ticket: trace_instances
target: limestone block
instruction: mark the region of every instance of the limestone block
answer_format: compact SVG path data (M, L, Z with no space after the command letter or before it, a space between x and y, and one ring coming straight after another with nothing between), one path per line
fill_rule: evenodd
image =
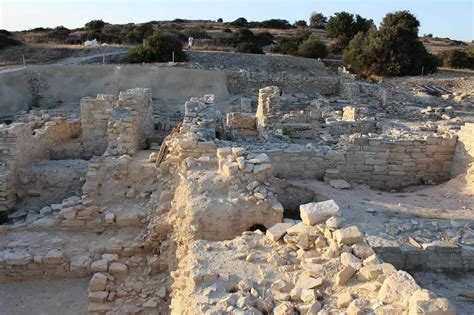
M411 275L404 271L398 271L392 275L387 278L383 283L378 294L378 299L381 303L388 304L393 304L404 308L408 307L409 301L413 293L419 289L419 287Z
M128 274L128 269L127 265L124 264L119 262L114 262L110 264L109 268L109 272L113 274L117 274L122 275Z
M121 213L116 216L116 224L120 226L138 226L142 223L140 223L140 218L138 213Z
M89 285L89 292L94 292L103 291L106 289L107 281L108 280L107 275L106 275L102 273L95 273L91 279Z
M107 298L109 294L107 291L98 291L96 292L89 292L88 297L89 302L94 303L105 303Z
M334 234L335 239L336 239L339 244L347 245L351 245L363 241L363 235L359 230L357 226L351 226L349 227L343 228L335 231Z
M362 266L362 261L358 258L350 253L346 252L342 252L340 257L341 263L345 266L350 266L354 268L355 270L359 270Z
M304 274L299 277L299 278L295 285L300 288L305 289L313 289L318 288L323 285L324 281L322 277L315 278Z
M4 254L4 259L6 264L8 265L21 266L26 265L32 261L33 257L30 253L26 252L8 252Z
M282 238L285 234L288 228L289 228L294 225L291 223L278 223L273 226L267 230L266 235L269 239L273 241L277 241Z
M48 251L44 257L43 258L43 262L46 264L60 264L65 262L68 258L64 251L59 249L54 249L49 251Z
M90 266L91 266L92 260L89 256L85 255L81 255L79 256L75 256L71 257L70 268L71 272L84 272L89 270Z
M353 299L350 293L348 292L344 292L346 293L339 294L337 297L337 306L341 308L345 308L349 306Z
M421 289L414 292L410 298L409 303L409 315L423 315L427 314L436 315L456 315L456 309L447 299L435 297L433 293L425 289Z
M334 200L327 200L329 201L318 202L314 202L306 204L300 205L300 215L304 223L308 225L313 225L317 223L321 222L327 219L332 216L341 216L341 211L337 204L336 204Z
M365 259L374 254L375 253L373 249L367 244L362 242L360 243L356 243L351 246L352 248L352 250L355 256L359 257L361 259Z
M92 262L91 267L91 271L94 272L107 272L108 270L108 261L101 259L102 260L97 260Z
M355 273L356 271L357 270L350 266L345 266L343 270L342 270L336 274L336 280L335 278L336 285L341 286L346 284L352 277Z

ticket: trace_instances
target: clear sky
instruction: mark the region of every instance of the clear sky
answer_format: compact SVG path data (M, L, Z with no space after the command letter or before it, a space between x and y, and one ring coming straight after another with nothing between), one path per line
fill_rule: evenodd
M70 28L82 27L85 23L93 19L101 19L110 23L138 23L153 20L171 20L175 18L194 19L206 19L215 20L222 17L226 21L231 21L241 16L253 21L258 21L273 18L282 18L293 22L300 19L308 19L311 12L316 11L329 16L335 12L346 11L359 14L367 18L372 18L378 25L385 14L392 11L407 9L416 15L421 22L420 34L431 33L436 36L462 40L473 40L474 26L474 0L400 0L396 1L370 0L232 0L88 0L0 0L0 28L16 31L39 27L54 27L61 25Z

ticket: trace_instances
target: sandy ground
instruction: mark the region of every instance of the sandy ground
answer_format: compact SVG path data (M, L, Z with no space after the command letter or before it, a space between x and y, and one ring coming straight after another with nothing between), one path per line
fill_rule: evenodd
M88 304L87 295L87 291L89 283L89 278L75 279L53 280L48 279L34 280L14 282L0 283L0 314L17 315L46 315L87 314L87 308Z
M343 210L344 217L349 220L364 221L368 218L372 218L374 212L395 216L397 215L430 218L459 219L474 220L474 193L472 189L468 187L459 179L454 179L439 186L432 186L412 187L404 192L400 192L394 193L375 190L363 185L352 185L352 189L342 190L333 188L324 182L315 180L295 180L290 182L295 184L304 186L335 200Z

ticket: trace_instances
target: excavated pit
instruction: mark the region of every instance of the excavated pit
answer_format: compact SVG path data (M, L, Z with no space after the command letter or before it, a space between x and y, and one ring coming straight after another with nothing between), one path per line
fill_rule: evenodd
M328 311L370 310L378 308L386 314L407 311L410 303L400 303L383 288L388 278L406 281L407 287L418 289L418 284L450 299L440 307L450 315L455 304L458 314L469 314L473 289L470 279L474 268L474 239L472 162L474 125L467 121L463 126L439 124L438 129L408 125L404 119L434 119L440 113L455 114L445 106L436 114L402 111L397 100L412 101L380 86L325 75L302 79L288 74L280 81L262 74L181 69L149 69L145 67L101 67L105 71L88 86L83 81L73 90L67 83L61 93L56 93L63 74L79 75L92 67L69 67L62 69L55 66L23 70L22 75L49 82L34 95L44 109L57 102L79 103L79 108L46 109L18 115L1 126L0 249L0 289L13 298L30 280L32 301L44 298L68 304L69 295L83 293L70 310L94 314L119 313L164 314L201 314L226 310L271 313L285 306L303 315L318 307ZM380 261L360 252L360 247L384 260L382 278L366 280L360 271L345 284L338 286L336 276L345 268L343 252L365 268ZM300 206L333 200L341 212L316 223L301 223ZM287 286L297 287L308 273L314 278L325 275L320 288L296 297L285 291ZM340 243L340 231L355 224L362 232L355 242ZM28 103L29 93L14 93L8 100L8 110L16 112L21 100ZM0 303L13 314L21 307L31 308L31 303ZM38 291L45 280L62 278L42 295ZM337 295L349 293L351 303L340 305ZM34 80L18 83L14 90L29 89ZM415 294L401 285L402 301ZM262 88L269 82L284 86L285 95L275 87ZM154 82L150 89L125 89ZM69 280L67 293L56 294ZM54 313L59 309L45 306L45 312ZM421 184L430 184L416 191L412 186ZM281 236L276 227L286 223ZM128 76L121 84L116 78ZM380 305L365 303L376 299ZM72 279L81 278L76 287ZM416 280L402 270L410 271Z

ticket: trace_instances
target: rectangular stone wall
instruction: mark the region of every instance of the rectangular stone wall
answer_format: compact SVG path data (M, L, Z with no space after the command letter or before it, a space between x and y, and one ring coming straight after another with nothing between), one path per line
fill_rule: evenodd
M112 95L99 94L96 98L89 98L91 97L82 98L80 104L81 111L82 139L86 156L90 157L94 155L102 155L105 151L107 147L107 125L111 115L111 111L116 98Z
M339 89L339 79L335 76L307 77L298 75L282 74L271 74L248 72L226 71L229 92L232 94L250 96L256 95L259 89L270 86L278 86L285 94L292 93L302 93L312 95L319 93L325 95L334 95L338 93Z
M454 155L452 168L451 173L451 178L453 178L460 174L464 173L468 169L469 165L474 162L474 123L468 123L461 127L460 131L458 134L458 141L456 146Z
M70 139L78 137L81 132L80 122L77 120L56 119L45 123L43 127L39 129L34 129L32 123L16 123L9 125L0 127L0 211L8 211L14 207L16 200L16 187L19 181L18 177L18 173L21 168L34 161L50 159L51 152L50 148L65 142Z
M335 179L344 179L352 182L363 183L375 188L384 189L394 189L424 183L440 183L449 179L456 140L456 137L437 137L433 136L426 139L415 140L411 139L394 139L390 141L378 139L356 138L353 142L338 150L308 150L302 145L300 150L291 149L285 150L277 149L264 151L270 156L275 175L282 178Z

